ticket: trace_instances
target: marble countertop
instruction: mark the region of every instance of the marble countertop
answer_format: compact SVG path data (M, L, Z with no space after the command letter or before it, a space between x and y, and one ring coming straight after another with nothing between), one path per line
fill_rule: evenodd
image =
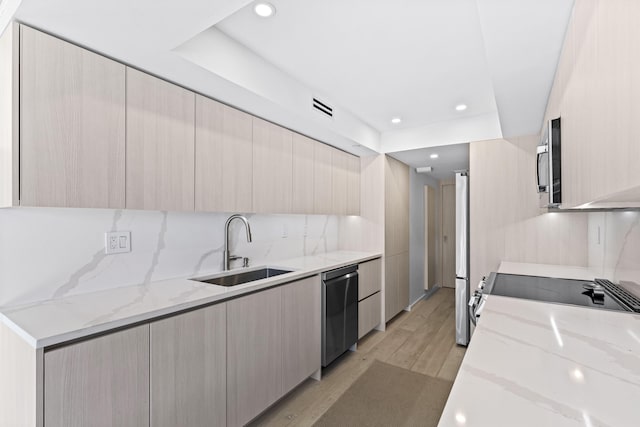
M593 427L602 426L635 426L639 425L637 405L640 400L640 315L496 296L492 295L488 298L481 318L473 336L439 423L439 427L482 426L552 426L556 427L571 426Z
M123 287L13 307L0 307L0 320L36 349L58 344L173 313L263 289L344 266L369 260L380 257L380 253L337 251L324 254L283 260L271 263L268 265L295 271L286 274L231 287L218 286L181 278L160 281L142 285Z

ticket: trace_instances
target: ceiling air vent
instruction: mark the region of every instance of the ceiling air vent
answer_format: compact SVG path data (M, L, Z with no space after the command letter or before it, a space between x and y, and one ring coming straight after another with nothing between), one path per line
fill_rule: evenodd
M315 110L323 114L324 115L332 118L333 116L333 109L332 107L328 105L328 103L322 101L315 97L313 99L313 103L312 105Z

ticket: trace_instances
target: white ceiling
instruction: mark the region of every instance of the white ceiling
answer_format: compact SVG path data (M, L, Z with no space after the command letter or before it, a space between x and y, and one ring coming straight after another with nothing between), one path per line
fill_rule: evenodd
M260 19L253 14L251 0L135 0L23 0L16 14L16 19L295 130L357 154L404 150L539 132L573 0L350 0L271 0L278 10L273 19ZM320 96L337 108L334 120L324 120L310 108L310 96ZM468 104L468 110L460 114L453 109L458 102ZM388 122L396 114L404 119L397 128Z
M434 169L426 174L438 180L453 178L455 170L469 170L469 143L458 144L410 150L394 153L389 153L389 155L405 163L414 168L431 166ZM433 154L438 154L438 159L432 159L429 157Z
M323 90L332 102L350 110L381 132L420 126L431 123L497 111L475 0L398 0L391 2L387 0L272 0L278 13L271 19L259 18L250 4L215 26L306 85ZM393 116L402 116L403 122L396 127L389 122ZM453 108L460 103L468 104L468 110L461 113Z

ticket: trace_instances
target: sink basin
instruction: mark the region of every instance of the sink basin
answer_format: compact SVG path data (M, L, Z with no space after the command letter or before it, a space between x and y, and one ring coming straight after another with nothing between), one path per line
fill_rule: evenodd
M286 270L269 267L265 267L252 270L242 270L237 272L192 279L200 282L230 287L246 283L293 272L290 270Z

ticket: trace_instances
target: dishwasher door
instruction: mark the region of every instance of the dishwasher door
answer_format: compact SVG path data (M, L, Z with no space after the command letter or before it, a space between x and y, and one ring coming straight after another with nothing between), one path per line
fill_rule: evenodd
M357 266L350 266L322 274L322 366L325 367L355 344L358 338L358 277Z

